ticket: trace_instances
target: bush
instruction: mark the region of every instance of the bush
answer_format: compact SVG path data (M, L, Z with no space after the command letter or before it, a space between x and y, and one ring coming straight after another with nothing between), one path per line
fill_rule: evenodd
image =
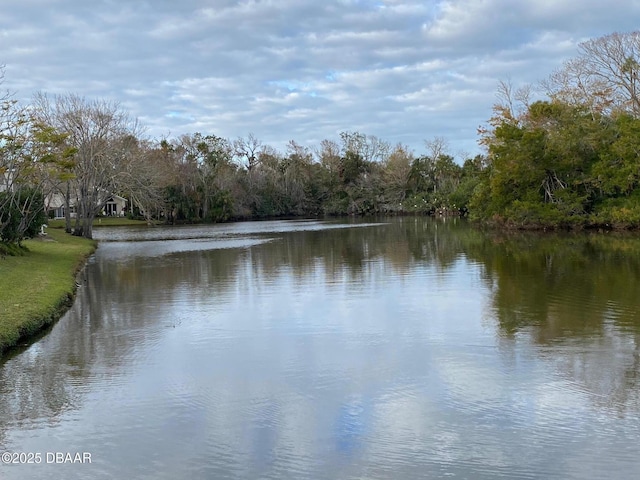
M543 226L553 228L557 228L563 224L565 217L557 208L555 204L544 204L528 201L515 200L512 204L505 212L505 216L508 221L522 227L531 226Z
M44 211L44 199L41 192L31 188L23 188L16 192L9 192L7 191L0 193L0 241L7 243L19 243L26 238L31 238L35 236L39 233L41 225L46 223L46 215Z
M592 216L592 221L597 224L608 224L620 228L636 228L640 227L640 203L637 198L632 197L612 198L605 200L602 204L597 207L595 212Z

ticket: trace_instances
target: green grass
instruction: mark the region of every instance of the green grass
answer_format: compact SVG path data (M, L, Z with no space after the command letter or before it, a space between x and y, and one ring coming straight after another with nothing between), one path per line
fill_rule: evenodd
M99 217L95 219L93 226L94 228L106 226L118 226L141 225L147 225L147 222L143 220L136 220L125 217ZM65 225L65 219L49 219L48 224L49 228L58 229L63 229ZM72 219L71 227L73 227L76 219Z
M28 250L19 256L0 256L0 354L8 348L16 345L24 338L35 334L59 318L70 304L75 292L75 276L87 257L96 249L96 242L69 235L60 230L51 229L45 237L24 241L24 245Z

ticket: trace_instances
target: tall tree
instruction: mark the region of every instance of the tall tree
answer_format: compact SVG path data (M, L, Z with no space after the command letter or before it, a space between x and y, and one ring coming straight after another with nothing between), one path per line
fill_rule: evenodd
M194 176L194 193L197 198L198 219L209 221L217 221L225 219L230 213L229 197L226 182L220 178L230 167L233 154L233 147L226 139L213 135L203 135L199 132L191 135L182 135L179 139L179 149L184 157L183 162L189 166L190 173Z
M68 135L69 145L76 149L74 173L77 191L77 215L74 234L91 239L94 219L102 210L107 200L114 194L134 190L128 183L134 177L130 174L131 150L136 144L134 140L140 133L140 127L118 104L102 100L89 100L73 94L55 96L52 100L43 93L36 96L34 107L37 116L45 123Z
M552 74L543 84L550 98L575 105L587 105L595 113L609 113L617 111L627 112L636 117L640 115L640 30L628 33L615 33L580 43L578 56L567 61L562 68Z
M128 207L130 215L141 215L148 221L157 216L164 210L164 199L165 189L173 179L171 166L160 150L151 142L139 139L132 135L126 135L119 140L121 147L121 173L118 180L118 192L129 199L130 203Z
M263 146L262 142L253 135L251 132L246 138L242 137L237 138L234 142L234 154L238 159L242 166L244 166L248 172L251 172L258 164L260 160L260 152Z
M285 195L288 200L290 214L301 214L313 209L314 200L306 196L313 197L313 193L310 189L312 174L312 163L313 157L310 150L292 140L287 144L287 156L283 159L282 166L282 171Z
M407 146L399 144L392 151L384 164L383 176L387 194L387 200L393 204L398 204L404 200L409 190L410 175L414 156Z
M68 144L68 134L59 132L52 126L41 123L37 118L32 118L32 135L33 143L31 155L40 163L43 192L47 210L52 200L56 197L64 198L65 214L65 230L67 234L71 232L70 202L71 192L71 186L75 178L74 174L76 149Z

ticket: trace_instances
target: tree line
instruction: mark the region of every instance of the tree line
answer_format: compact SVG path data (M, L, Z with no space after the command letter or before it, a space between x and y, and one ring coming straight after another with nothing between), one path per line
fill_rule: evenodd
M336 140L324 140L314 148L305 147L291 140L283 153L264 143L252 134L231 140L212 134L194 133L156 140L144 138L139 124L116 104L104 101L93 101L71 94L51 97L37 93L30 105L23 107L8 97L3 100L0 125L0 236L4 242L17 242L38 232L47 210L47 200L55 195L65 202L66 230L91 239L94 220L102 213L106 201L115 194L128 199L127 216L169 223L225 222L229 220L295 216L352 215L444 212L458 214L464 211L474 187L472 183L485 163L482 157L466 160L461 167L447 151L446 141L439 137L425 143L430 153L417 157L406 145L393 145L374 136L358 132L343 131Z
M291 140L283 152L269 146L251 134L231 140L209 132L184 134L173 138L147 139L140 125L116 103L86 99L71 93L51 97L38 93L29 105L21 105L6 93L0 100L0 241L11 244L34 235L45 220L47 201L54 195L65 200L66 230L91 239L94 219L101 214L106 202L114 193L129 200L127 215L170 223L219 222L240 219L292 216L403 214L410 213L467 215L479 221L522 227L640 226L640 108L639 85L640 32L616 33L581 43L576 56L539 84L544 97L536 99L534 87L515 89L507 82L500 82L492 117L479 130L479 140L487 154L456 160L449 153L446 140L439 136L425 142L425 152L418 156L407 147L356 131L342 131L337 139L327 139L310 148Z

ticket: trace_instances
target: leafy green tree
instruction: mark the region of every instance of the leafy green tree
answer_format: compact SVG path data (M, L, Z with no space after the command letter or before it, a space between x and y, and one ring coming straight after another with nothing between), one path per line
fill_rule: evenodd
M413 160L409 174L409 186L410 192L415 195L435 190L435 174L434 163L430 157L426 156L421 156Z
M160 142L160 152L169 168L170 179L167 183L164 190L164 198L166 214L166 219L168 223L196 222L201 220L199 215L200 207L200 200L197 188L198 183L197 164L194 157L185 150L184 136L179 139L171 141L164 140Z
M462 174L462 169L454 160L450 155L443 154L436 158L433 166L435 181L435 185L434 192L439 192L444 200L450 193L456 189L460 181Z
M65 222L65 231L71 234L71 191L75 176L74 170L76 166L75 157L78 149L68 144L68 135L59 131L54 127L43 122L34 115L31 132L33 141L31 155L33 160L40 163L42 168L40 179L48 209L50 199L57 195L61 196L64 200Z
M494 129L489 151L492 168L487 187L479 191L478 195L488 196L483 203L475 202L475 206L481 208L480 215L489 218L496 215L515 222L528 222L543 221L546 215L547 220L557 221L560 217L584 213L587 197L577 187L593 160L593 150L586 142L583 146L577 133L582 133L584 123L593 122L580 109L556 102L537 102L529 106L523 119L516 124L507 118Z
M622 114L614 119L611 126L612 138L609 147L598 158L593 167L593 172L595 183L603 195L615 197L628 195L638 188L640 180L640 119L627 114Z
M223 221L229 218L231 212L230 197L223 182L218 181L218 177L230 167L233 154L233 147L226 139L213 135L203 135L198 132L190 136L181 136L182 147L187 157L186 162L192 164L196 182L196 190L199 201L198 212L198 217L205 221Z
M486 158L480 154L471 159L466 159L463 164L460 174L460 180L455 189L449 195L449 200L450 208L457 210L462 215L468 215L471 200L477 187L483 180L486 167Z

